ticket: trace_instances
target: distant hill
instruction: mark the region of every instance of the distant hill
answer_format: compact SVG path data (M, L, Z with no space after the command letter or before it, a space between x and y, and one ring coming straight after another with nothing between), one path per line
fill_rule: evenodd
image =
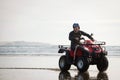
M0 46L45 46L49 45L50 47L50 44L38 42L31 42L19 41L15 41L11 42L0 42Z
M13 42L0 42L0 54L5 54L14 53L18 54L16 53L28 53L26 54L31 53L38 53L36 54L43 53L57 53L58 46L57 45L53 45L45 43L35 42L31 42L19 41L15 41Z

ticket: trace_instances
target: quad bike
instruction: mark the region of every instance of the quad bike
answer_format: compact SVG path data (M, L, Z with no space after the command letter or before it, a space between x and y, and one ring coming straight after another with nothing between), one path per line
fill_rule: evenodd
M65 45L59 45L59 49L58 53L66 53L60 57L59 62L59 67L61 71L66 71L70 69L71 65L75 65L80 72L86 72L88 69L90 64L91 65L97 65L97 69L101 72L106 71L108 67L108 59L106 58L107 52L105 48L106 47L101 46L106 44L104 43L106 42L99 42L95 41L97 42L94 41L94 42L90 40L85 40L84 37L82 42L80 42L80 45L76 46L75 50L73 51L70 49L71 48ZM89 52L89 54L88 54L84 52L78 47L82 46L85 50Z

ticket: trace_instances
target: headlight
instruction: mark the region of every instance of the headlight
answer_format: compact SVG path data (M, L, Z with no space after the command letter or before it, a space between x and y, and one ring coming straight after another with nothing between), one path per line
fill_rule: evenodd
M89 50L86 46L84 49L88 51L89 51Z
M106 51L106 49L103 45L102 47L102 50L105 51Z

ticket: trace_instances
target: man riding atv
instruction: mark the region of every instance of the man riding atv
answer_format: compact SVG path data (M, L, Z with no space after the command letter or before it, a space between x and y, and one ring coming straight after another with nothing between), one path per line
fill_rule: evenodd
M80 40L84 38L81 38L82 34L84 36L86 36L93 41L94 41L94 40L91 35L88 34L80 30L80 27L78 23L74 23L73 26L73 32L72 30L69 34L69 39L71 42L71 50L75 52L74 53L75 55L78 48L84 53L86 53L83 55L89 55L89 52L88 51L84 49L83 45L80 45ZM66 53L67 57L67 62L70 63L69 61L69 57L70 57L69 53Z
M106 44L105 43L105 42L94 41L94 38L93 40L92 35L90 35L80 30L80 27L78 23L74 23L73 26L73 31L70 32L69 36L69 40L71 40L71 46L70 48L65 46L66 45L59 45L59 49L58 53L64 53L65 51L65 54L60 57L59 62L59 67L61 70L62 71L66 71L70 69L71 65L75 65L80 72L84 72L88 70L90 64L91 65L96 65L99 71L102 72L106 70L107 70L108 66L108 61L106 55L107 55L107 51L106 51L105 47L101 46ZM91 40L87 40L81 37L82 35L85 36L86 36ZM83 40L83 42L80 41Z
M72 30L69 34L69 40L71 40L71 49L74 51L77 45L80 45L80 41L82 38L81 39L82 34L84 36L86 36L93 41L95 40L88 34L80 30L80 27L78 23L74 23L73 26L73 32ZM86 53L86 51L81 45L80 47L83 52L85 51Z

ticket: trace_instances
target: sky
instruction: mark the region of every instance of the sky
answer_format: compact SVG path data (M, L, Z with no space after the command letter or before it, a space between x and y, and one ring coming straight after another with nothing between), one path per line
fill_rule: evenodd
M82 31L84 31L90 34L93 33L94 35L95 40L100 41L104 41L109 45L120 45L120 36L119 38L120 30L120 0L0 0L0 41L23 41L36 42L40 42L54 44L58 45L59 44L70 44L70 42L68 39L69 32L73 30L72 26L74 22L75 23L79 23Z

